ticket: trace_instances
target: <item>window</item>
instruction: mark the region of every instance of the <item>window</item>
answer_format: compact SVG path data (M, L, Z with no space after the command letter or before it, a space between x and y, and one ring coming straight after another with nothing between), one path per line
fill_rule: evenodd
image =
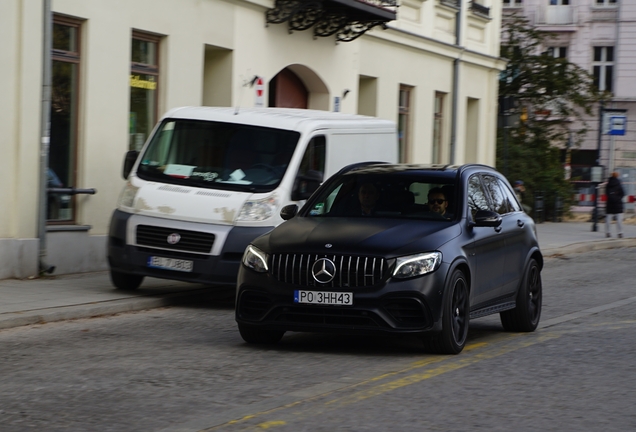
M550 0L550 5L558 6L563 5L570 5L569 0Z
M435 98L433 132L433 146L432 163L442 163L442 140L443 118L444 98L445 94L440 92L435 92Z
M477 211L482 210L491 210L490 205L482 186L480 179L478 175L474 175L469 179L468 188L468 204L473 220Z
M399 92L399 106L398 127L399 149L399 162L403 163L408 161L409 156L408 151L410 144L410 103L412 87L401 85Z
M157 120L157 89L159 76L158 61L158 53L159 37L151 35L133 31L131 57L130 91L129 150L140 150L155 124Z
M567 47L549 47L547 50L548 55L555 58L560 58L567 59Z
M325 170L326 150L326 142L324 134L319 136L316 136L311 139L305 152L302 159L299 170L298 175L302 176L306 175L309 171L316 171L324 175Z
M53 22L50 130L49 165L48 170L48 188L64 188L75 187L76 177L77 130L80 48L80 22L75 20L64 17L54 16ZM47 218L49 222L68 222L74 220L75 201L71 194L49 193L47 200Z
M594 83L599 90L611 92L613 91L613 75L614 47L594 47L593 70Z
M523 3L523 0L503 0L503 6L506 7L521 7Z
M617 5L618 1L619 0L596 0L596 5L599 6L613 6Z

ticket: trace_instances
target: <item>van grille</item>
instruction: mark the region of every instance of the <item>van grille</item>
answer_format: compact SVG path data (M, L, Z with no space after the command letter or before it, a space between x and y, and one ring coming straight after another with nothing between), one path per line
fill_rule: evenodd
M326 287L366 287L373 286L384 280L387 266L384 258L344 255L293 254L272 254L270 274L281 282L303 286ZM335 264L335 275L332 281L327 283L320 283L315 280L312 274L312 266L319 258L327 258Z
M215 238L215 234L201 232L144 225L138 225L136 232L136 245L158 248L180 251L203 253L210 253ZM169 243L167 239L174 234L179 235L179 241L174 244Z

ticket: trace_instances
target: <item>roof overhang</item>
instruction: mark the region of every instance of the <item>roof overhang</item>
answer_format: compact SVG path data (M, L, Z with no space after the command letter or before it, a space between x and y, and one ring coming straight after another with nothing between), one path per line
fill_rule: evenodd
M396 19L397 11L397 0L276 0L273 8L266 11L266 22L277 24L288 22L289 32L306 30L313 27L315 36L324 37L335 35L337 40L345 42L352 41L374 27Z

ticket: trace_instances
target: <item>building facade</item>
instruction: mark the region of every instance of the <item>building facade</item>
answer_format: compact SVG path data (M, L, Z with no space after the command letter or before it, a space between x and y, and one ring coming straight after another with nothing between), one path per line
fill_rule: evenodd
M512 14L518 14L527 18L532 25L539 30L554 35L543 48L555 56L562 57L588 71L593 77L598 88L612 93L611 100L602 108L606 111L601 115L601 107L597 106L593 116L586 118L588 133L580 146L572 149L570 163L571 177L576 189L575 204L592 205L595 193L592 172L592 167L600 165L602 169L601 178L604 182L612 171L619 171L631 201L636 191L636 7L636 2L620 0L503 0L504 18ZM609 135L608 119L613 116L626 116L624 135ZM633 209L633 201L627 203L628 209ZM572 128L581 128L580 124L573 123Z
M396 121L400 132L400 158L403 162L440 163L479 162L494 165L495 155L498 74L506 65L499 55L502 3L498 0L471 2L452 0L323 0L312 2L293 0L3 0L0 4L1 57L0 86L2 105L0 144L5 185L0 193L5 210L0 214L0 278L27 277L54 266L56 274L104 270L109 219L125 181L121 175L124 152L141 147L161 114L176 106L285 106L364 114ZM50 64L50 102L47 122L40 121L47 114L46 64Z

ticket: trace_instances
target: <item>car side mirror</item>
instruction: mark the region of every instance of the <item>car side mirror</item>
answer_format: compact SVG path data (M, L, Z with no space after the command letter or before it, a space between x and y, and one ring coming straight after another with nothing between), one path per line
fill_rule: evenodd
M478 210L475 215L474 219L473 226L482 227L497 227L502 224L502 219L500 215L494 211L482 210Z
M280 212L280 215L283 220L288 220L292 218L297 214L298 210L298 206L295 204L290 204L288 205L283 207Z
M297 176L291 195L291 200L294 201L306 200L316 191L323 181L323 175L321 172L311 170L303 175Z
M135 150L131 150L126 153L124 161L122 174L124 179L128 179L128 177L139 155L139 152Z

